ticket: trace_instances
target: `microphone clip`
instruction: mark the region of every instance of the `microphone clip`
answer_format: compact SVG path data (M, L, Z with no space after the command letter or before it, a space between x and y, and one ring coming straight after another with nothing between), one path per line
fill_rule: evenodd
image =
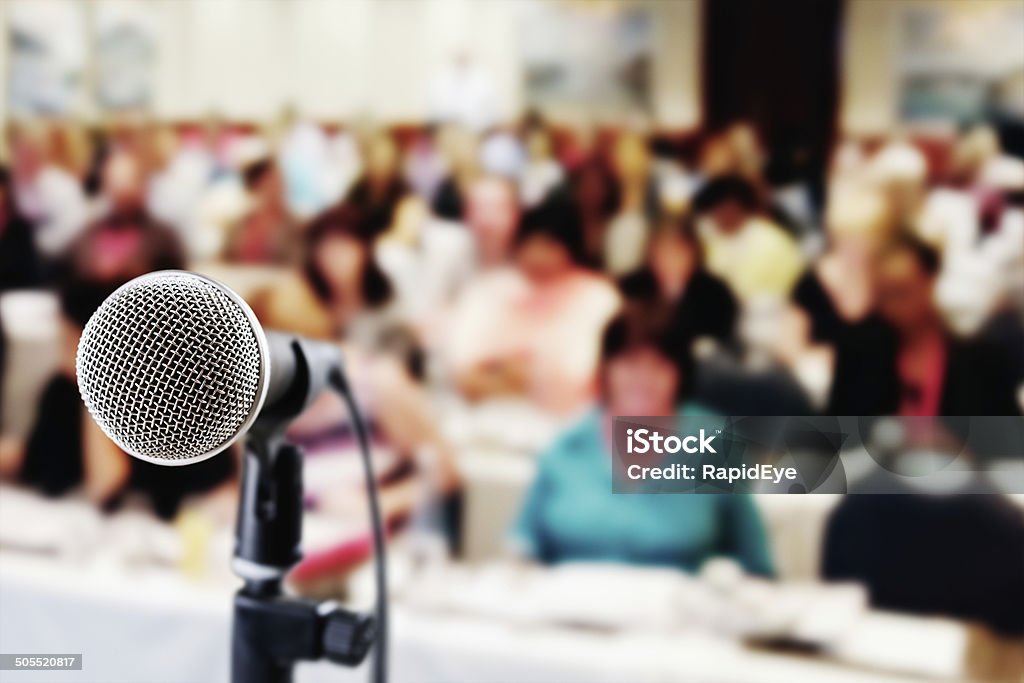
M241 675L249 682L281 683L291 680L291 669L295 662L324 659L350 667L358 666L366 657L376 638L376 621L373 616L346 610L333 601L318 603L313 601L280 596L264 596L252 595L243 590L236 595L234 611L234 630L233 658L236 668L236 678Z

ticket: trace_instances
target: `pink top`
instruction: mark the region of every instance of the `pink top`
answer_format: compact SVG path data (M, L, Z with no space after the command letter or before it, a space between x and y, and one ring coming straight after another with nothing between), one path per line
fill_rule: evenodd
M480 276L469 284L457 304L447 327L449 360L456 370L497 359L520 358L527 362L533 379L531 397L540 405L557 413L569 413L593 399L596 387L595 374L602 331L619 306L618 292L606 279L581 270L573 271L558 281L539 287L532 284L513 268L507 267Z
M905 350L901 350L897 359L900 382L902 389L899 412L903 416L935 416L941 414L941 401L947 361L947 349L944 340L937 337L915 353L919 356L923 356L923 366L926 370L921 377L914 377L912 369L915 361L915 355Z

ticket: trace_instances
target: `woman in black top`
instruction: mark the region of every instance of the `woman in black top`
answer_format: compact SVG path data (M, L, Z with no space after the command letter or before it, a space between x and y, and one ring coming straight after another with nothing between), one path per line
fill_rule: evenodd
M378 132L365 145L366 168L364 173L348 192L342 204L357 209L364 219L361 223L362 237L372 242L391 225L396 208L410 190L401 173L400 156L395 140L387 132Z
M31 224L20 215L15 204L9 172L0 166L0 293L6 290L31 287L38 284L38 256L33 239Z
M725 284L704 269L701 248L689 225L678 221L668 221L660 226L650 241L647 263L644 267L625 276L620 281L620 290L627 299L653 301L668 305L671 309L674 331L679 337L691 343L699 337L709 337L726 346L733 342L738 309L736 300Z
M1017 415L1021 413L1006 350L979 338L958 338L949 333L934 302L934 284L939 268L939 257L933 250L911 236L902 236L884 248L878 258L875 279L877 301L869 314L862 321L847 327L835 342L835 363L827 413L833 415Z

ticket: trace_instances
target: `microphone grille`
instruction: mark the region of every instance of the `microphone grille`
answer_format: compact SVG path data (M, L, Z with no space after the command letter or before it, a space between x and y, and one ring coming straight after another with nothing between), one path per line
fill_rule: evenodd
M85 405L100 428L125 451L147 461L170 466L201 461L223 450L248 427L260 407L267 375L265 340L261 329L247 306L228 288L198 275L179 271L163 271L146 275L127 283L107 298L87 323L79 342L76 361L79 389Z

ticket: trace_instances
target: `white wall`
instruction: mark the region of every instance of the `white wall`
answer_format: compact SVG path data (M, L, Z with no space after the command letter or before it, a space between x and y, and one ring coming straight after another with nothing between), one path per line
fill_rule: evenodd
M529 0L238 0L189 1L175 0L86 0L95 6L140 3L153 15L158 44L154 109L157 115L176 118L197 117L215 109L230 117L265 119L276 114L286 102L296 103L304 113L320 118L342 119L366 113L388 121L417 121L423 118L428 79L460 48L466 48L490 72L509 112L518 112L522 105L522 71L517 38L518 14ZM628 4L644 6L652 13L655 29L654 83L656 119L671 127L692 127L699 121L699 62L700 0L625 0ZM623 2L566 0L544 0L571 3L597 11Z
M220 0L216 2L186 2L159 0L162 17L156 110L170 116L196 116L214 107L230 116L262 118L272 115L287 101L297 102L308 115L339 119L367 113L384 120L415 121L423 119L427 81L458 48L466 47L494 78L507 112L518 112L522 106L522 72L516 36L517 17L524 0L406 0L387 2L360 0L311 0L296 3L261 0ZM699 0L663 3L656 0L633 0L653 13L656 30L655 107L657 118L669 126L694 126L699 118Z
M522 71L517 38L517 15L527 3L545 1L575 4L596 11L621 3L644 7L653 15L655 31L654 106L656 120L671 128L690 128L700 124L701 0L407 0L81 0L93 4L140 3L155 14L159 47L154 108L159 117L199 117L215 109L231 117L265 119L277 113L286 102L297 103L304 112L319 118L346 119L367 113L388 121L416 121L422 119L427 81L458 47L467 47L494 77L510 113L522 108ZM867 134L891 131L898 123L897 59L899 14L912 6L939 6L960 11L1017 3L1021 0L898 0L849 0L846 4L842 52L840 123L844 133ZM6 87L0 89L0 121L6 109ZM7 51L0 49L0 71L6 76ZM9 1L0 0L0 21L8 13Z

